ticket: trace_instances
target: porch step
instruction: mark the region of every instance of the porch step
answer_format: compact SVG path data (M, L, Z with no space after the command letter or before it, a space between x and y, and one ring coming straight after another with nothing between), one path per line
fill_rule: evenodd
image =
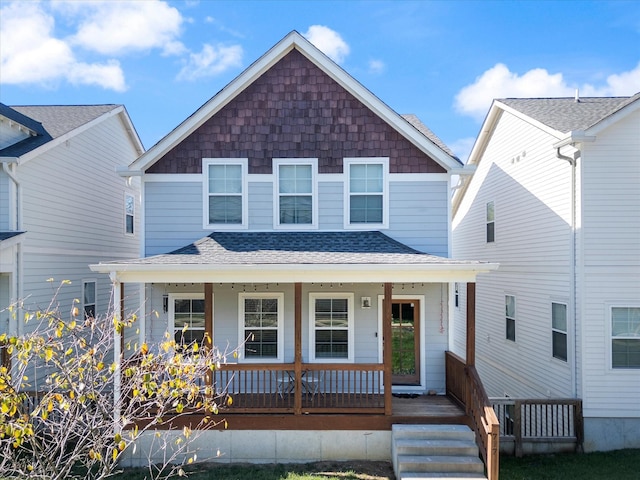
M486 479L484 472L484 465L479 456L478 448L475 442L475 434L465 425L393 425L392 430L392 456L395 475L398 480L410 479L414 480L425 479L433 480L439 478L450 480L463 479Z

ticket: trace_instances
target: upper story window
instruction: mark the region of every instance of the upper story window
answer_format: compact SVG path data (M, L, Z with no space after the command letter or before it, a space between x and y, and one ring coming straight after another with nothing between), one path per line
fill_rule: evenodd
M516 341L516 300L515 296L510 295L506 295L505 297L506 337L507 340Z
M280 293L241 293L239 297L240 345L241 343L240 354L241 358L248 361L283 361L283 305L284 295Z
M640 368L640 307L611 307L611 329L612 367L618 369L636 369Z
M311 228L316 226L316 212L317 208L316 193L316 183L315 174L317 170L317 160L313 159L308 160L292 159L279 159L274 162L276 174L277 201L276 210L277 226L286 227L290 226L298 228L304 226Z
M96 314L96 280L83 280L83 309L85 318L95 318Z
M354 327L353 312L354 298L353 294L325 293L310 293L310 361L322 361L326 362L339 361L346 362L353 361L354 353Z
M203 164L203 172L205 172L205 216L204 223L205 227L228 228L246 228L247 222L247 203L246 186L247 160L219 159L206 159Z
M552 351L553 357L566 362L568 357L567 324L567 304L552 302Z
M132 235L134 234L135 210L135 197L129 194L125 194L125 233Z
M388 227L388 180L387 174L389 167L388 158L372 158L368 159L344 159L348 185L346 189L347 198L345 202L347 210L346 215L346 227L354 227L369 228L377 226L382 227Z
M486 243L493 243L495 240L495 211L494 202L493 201L486 203Z

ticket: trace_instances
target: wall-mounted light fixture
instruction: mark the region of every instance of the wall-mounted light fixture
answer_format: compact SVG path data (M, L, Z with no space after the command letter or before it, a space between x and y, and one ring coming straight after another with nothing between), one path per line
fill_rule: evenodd
M371 308L371 297L361 297L361 308L366 309Z

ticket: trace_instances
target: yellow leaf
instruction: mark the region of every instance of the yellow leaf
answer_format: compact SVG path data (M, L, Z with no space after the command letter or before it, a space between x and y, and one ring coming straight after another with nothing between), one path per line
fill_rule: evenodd
M227 405L230 406L233 404L233 400L231 396L228 396L227 399Z
M141 352L144 356L145 355L148 353L149 349L147 344L145 343L143 343L141 347Z
M112 454L113 461L114 459L114 462L117 458L118 454L118 451L115 447Z

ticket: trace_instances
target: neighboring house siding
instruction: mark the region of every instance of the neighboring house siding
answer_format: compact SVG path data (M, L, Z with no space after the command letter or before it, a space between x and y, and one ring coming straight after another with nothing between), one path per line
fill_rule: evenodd
M443 168L376 115L366 106L297 51L293 50L266 72L162 158L147 169L145 173L202 173L202 158L249 158L249 173L272 174L272 158L318 158L319 173L342 173L343 159L350 157L389 157L391 173L445 173Z
M453 258L486 260L501 263L498 271L477 278L476 333L476 364L490 396L572 396L573 390L570 364L573 360L573 352L567 363L553 359L551 347L551 301L568 301L570 290L570 270L569 266L571 203L570 170L567 162L557 159L552 145L557 139L507 113L503 113L495 129L468 190L454 218ZM505 295L516 296L516 342L507 341L505 333ZM486 241L486 202L495 202L495 241L491 244ZM465 323L466 311L462 306L454 311L456 325Z
M640 134L640 110L636 112L598 133L594 143L583 144L581 163L582 170L582 202L583 208L581 238L583 268L580 277L579 299L583 312L585 352L583 380L584 384L585 415L590 416L615 417L640 417L638 402L640 395L640 369L611 369L611 329L610 306L640 306Z
M3 333L8 332L9 328L9 320L10 314L6 308L9 304L10 300L10 276L7 274L0 273L0 334Z
M9 184L10 180L4 171L0 167L0 231L4 230L8 230L10 227L10 211L9 213L10 203Z

